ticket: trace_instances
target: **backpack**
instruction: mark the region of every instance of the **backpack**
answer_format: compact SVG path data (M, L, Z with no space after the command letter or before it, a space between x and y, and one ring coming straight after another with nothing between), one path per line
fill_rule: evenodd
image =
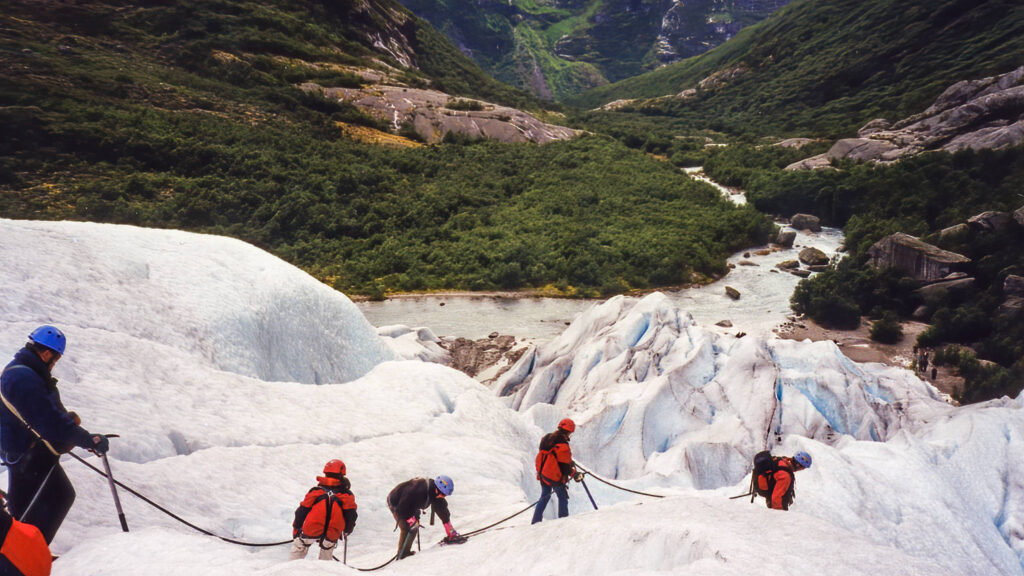
M537 455L535 459L535 464L537 472L537 479L548 486L561 484L562 478L561 470L554 452L554 447L548 450L541 450Z
M754 457L753 462L754 466L751 477L752 497L752 501L755 494L770 500L774 488L775 480L774 475L778 470L778 458L772 456L769 450L758 452Z

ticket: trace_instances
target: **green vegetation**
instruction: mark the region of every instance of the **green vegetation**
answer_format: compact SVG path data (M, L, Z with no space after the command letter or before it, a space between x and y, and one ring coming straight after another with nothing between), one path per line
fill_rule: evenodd
M897 315L891 311L885 311L881 317L873 322L870 329L870 336L872 340L887 344L894 344L900 340L903 336L902 326Z
M479 3L468 0L403 0L404 5L449 35L485 69L499 79L549 98L559 100L596 86L631 77L660 65L655 48L660 39L663 18L672 4L651 0L625 2L621 0L574 0L556 3L537 0L516 0L512 2ZM720 3L678 3L672 8L680 28L673 36L686 41L675 49L684 56L703 52L708 45L721 44L724 34L707 25L708 21L731 23L730 30L755 23L768 16L769 10L731 6L731 11L723 12Z
M544 146L479 142L401 149L372 146L344 137L338 122L386 130L384 124L352 107L297 88L306 80L353 85L362 81L348 65L370 65L381 56L357 39L366 36L353 26L394 26L373 21L390 13L367 4L348 14L337 4L282 2L272 5L221 1L172 4L125 10L102 4L63 6L51 13L29 3L1 16L5 28L0 75L0 212L4 217L85 220L165 227L231 235L261 246L348 292L375 294L396 290L552 287L567 294L594 295L689 282L725 272L725 256L742 247L764 242L772 224L752 208L735 208L709 187L693 182L672 165L597 135ZM494 82L476 84L474 68L438 34L422 34L417 20L405 20L410 44L434 46L416 57L436 74L400 70L406 83L441 83L461 96L530 101L520 93Z
M921 306L931 325L918 339L920 346L935 347L947 343L970 345L981 364L967 363L961 373L968 381L960 392L963 401L980 401L1008 392L1019 393L1024 381L1010 375L1019 374L1024 357L1024 316L999 310L1004 298L1002 287L1007 274L1024 274L1024 232L1015 225L999 231L970 230L964 234L939 237L937 231L966 221L969 217L987 210L1012 211L1024 203L1019 191L1024 190L1024 147L996 151L964 152L953 155L935 153L913 157L888 166L841 164L838 171L748 173L742 180L748 187L748 196L760 209L787 214L797 211L814 212L837 225L846 225L848 256L831 269L800 283L792 299L794 309L812 317L816 322L843 328L858 326L860 316L872 312L877 317L889 312L907 317ZM938 292L926 297L915 290L921 285L897 270L878 270L867 265L869 247L884 236L902 230L972 259L965 272L976 279L975 288L956 293Z
M899 119L924 110L943 89L960 80L1008 72L1020 65L1024 49L1024 4L1007 0L910 0L902 1L824 0L796 0L759 24L743 29L734 39L705 54L568 99L566 103L591 108L617 99L647 98L621 110L635 118L660 117L681 127L703 127L736 135L814 135L836 137L849 135L869 120L880 117ZM720 71L736 72L735 76L719 75L717 84L701 88L699 82ZM692 98L658 98L679 93L688 88L698 89ZM599 123L604 113L592 113L581 118L584 124Z

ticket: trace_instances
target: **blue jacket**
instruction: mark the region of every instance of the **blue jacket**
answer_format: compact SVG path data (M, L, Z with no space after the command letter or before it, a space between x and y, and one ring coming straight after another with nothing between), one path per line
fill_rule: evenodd
M5 400L15 408L28 425L59 451L65 451L74 446L89 448L93 446L91 435L74 421L61 402L55 379L51 375L48 367L32 350L22 348L0 376L0 392ZM28 451L36 437L7 407L5 403L0 402L0 456L6 462L16 462Z

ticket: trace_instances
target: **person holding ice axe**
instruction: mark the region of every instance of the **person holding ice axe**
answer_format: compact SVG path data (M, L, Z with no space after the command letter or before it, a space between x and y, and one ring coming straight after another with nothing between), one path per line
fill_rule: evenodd
M60 464L60 455L77 446L103 455L109 450L109 442L106 436L89 432L83 428L77 414L67 411L61 402L56 380L51 373L55 364L65 352L67 338L55 326L43 325L29 334L29 340L0 374L0 457L8 469L8 508L15 520L36 526L50 544L75 500L75 490Z

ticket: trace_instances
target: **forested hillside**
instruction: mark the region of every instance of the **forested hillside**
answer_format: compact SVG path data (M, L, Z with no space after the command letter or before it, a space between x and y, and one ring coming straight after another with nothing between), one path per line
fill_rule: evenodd
M724 271L724 257L735 248L764 241L772 225L752 208L735 208L669 165L597 135L547 146L460 142L424 147L384 131L393 129L356 108L298 88L309 80L325 86L358 86L384 75L410 86L428 86L459 95L536 108L536 99L490 79L429 25L388 0L360 3L283 0L275 3L182 1L138 3L12 2L3 7L0 51L0 216L11 218L76 219L178 228L232 235L268 249L348 292L379 294L389 290L551 287L566 294L594 294L693 281ZM408 148L381 147L346 136L358 130L383 135Z
M727 43L703 55L655 71L587 92L568 102L590 108L618 99L644 98L619 108L617 113L591 113L582 122L595 127L629 124L653 128L670 126L682 130L712 129L736 135L790 135L839 137L850 134L874 117L902 118L925 109L947 86L961 80L1005 73L1019 66L1024 58L1024 4L1011 0L919 0L891 1L835 0L798 0L772 14L765 21L745 29Z

